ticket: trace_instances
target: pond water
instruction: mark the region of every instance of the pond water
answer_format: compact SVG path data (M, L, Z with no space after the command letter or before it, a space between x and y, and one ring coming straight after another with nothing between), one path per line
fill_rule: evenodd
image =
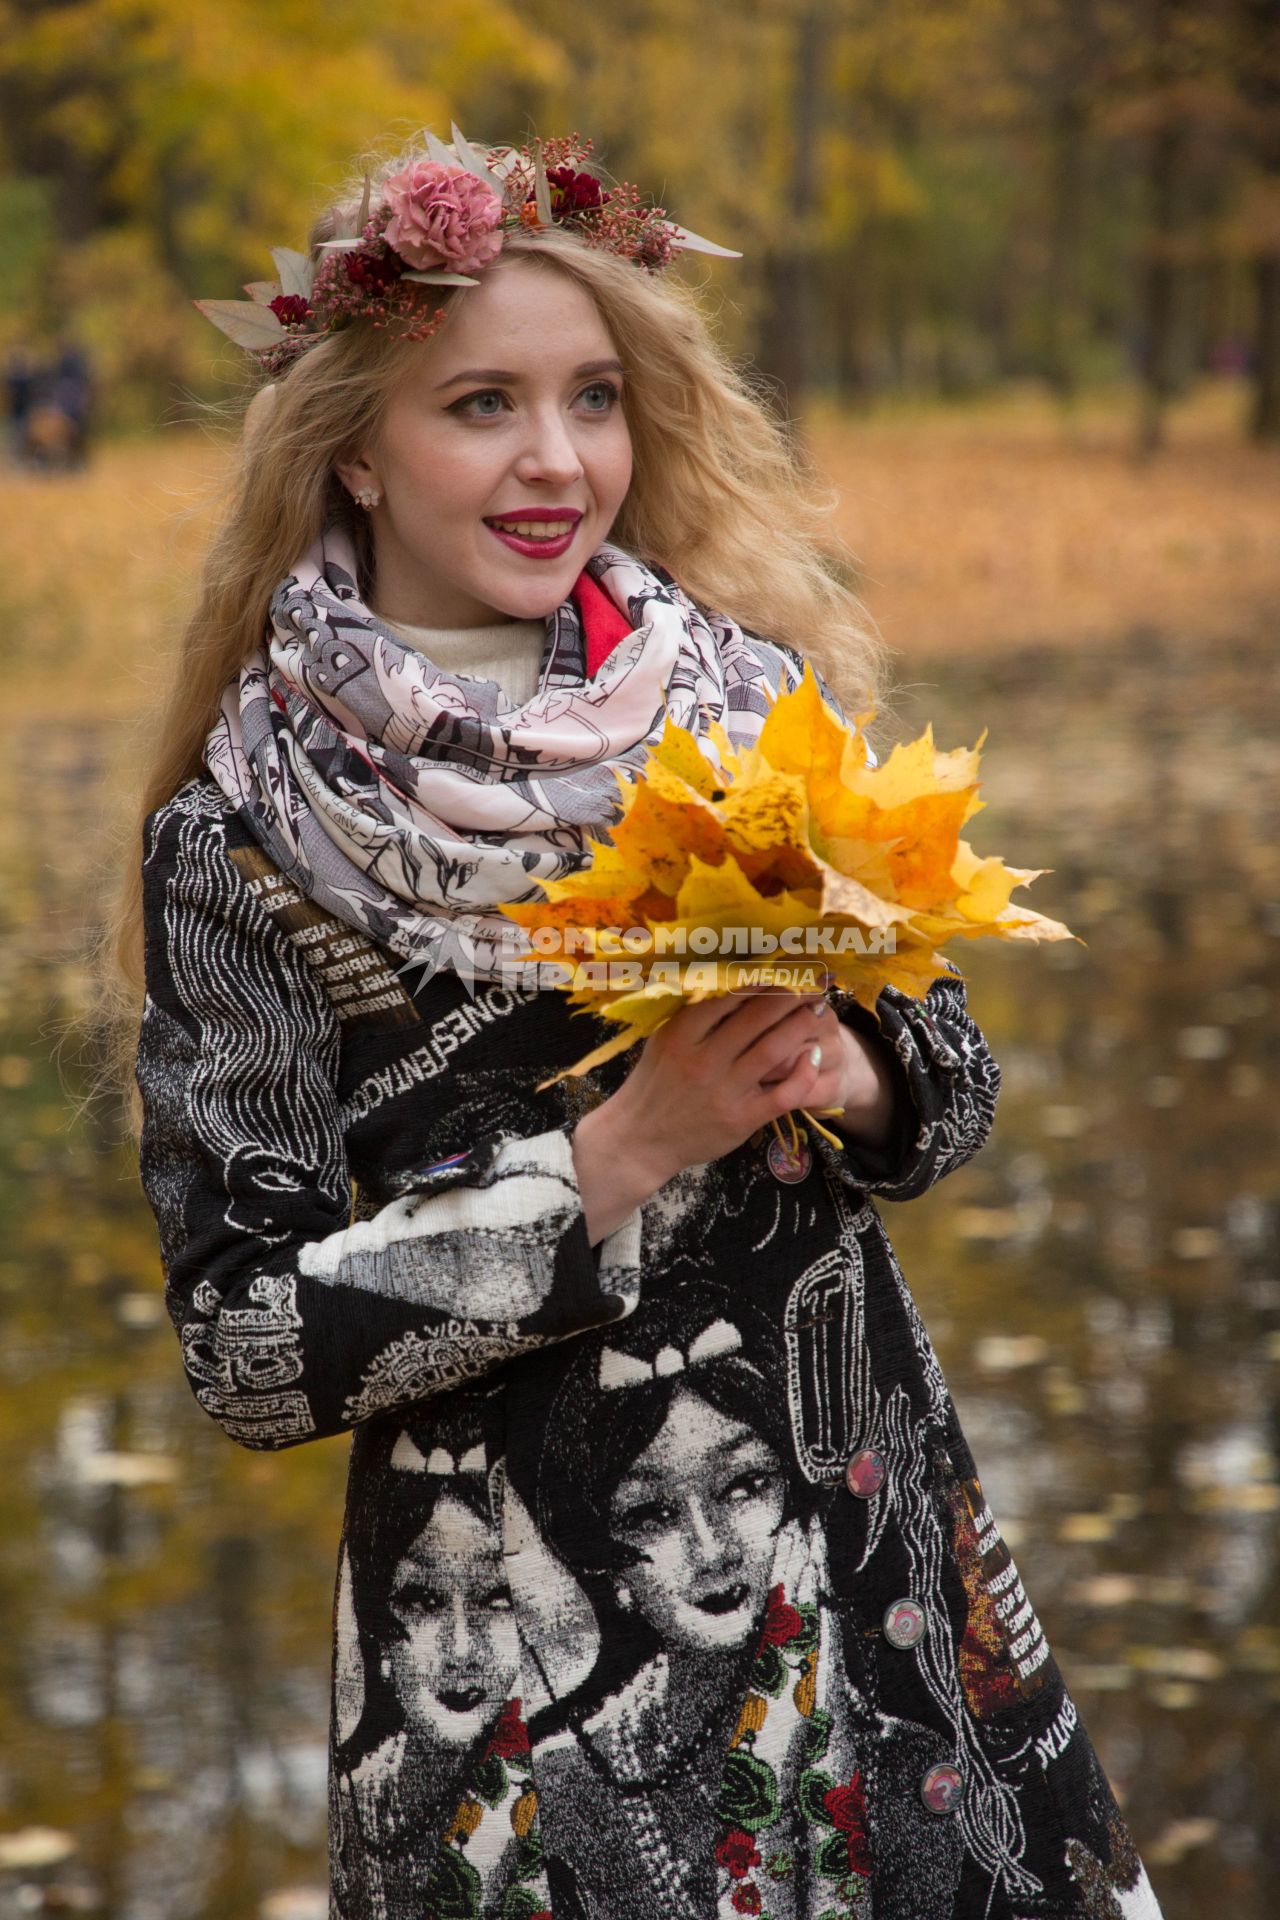
M995 1132L983 1155L923 1199L884 1211L941 1356L989 1496L1172 1920L1269 1920L1280 1908L1280 1579L1275 1391L1280 1370L1280 1196L1274 1090L1280 1063L1280 666L1274 649L1213 653L1143 633L1107 652L1015 654L991 664L917 664L897 706L904 735L932 719L940 746L972 745L985 725L983 812L967 829L976 850L1050 872L1017 897L1073 926L1087 944L955 952L1005 1077ZM75 1061L52 1058L58 1027L82 989L70 952L109 737L98 729L7 729L0 979L0 1434L5 1442L0 1566L0 1918L56 1910L136 1920L324 1920L325 1747L331 1595L347 1443L334 1439L272 1457L233 1447L192 1401L163 1305L153 1229L131 1158L93 1117L71 1117Z

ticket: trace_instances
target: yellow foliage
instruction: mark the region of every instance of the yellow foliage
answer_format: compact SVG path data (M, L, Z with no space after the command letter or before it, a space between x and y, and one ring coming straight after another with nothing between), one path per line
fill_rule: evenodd
M717 727L718 772L692 735L668 721L642 772L619 776L622 810L608 845L593 843L593 863L581 873L547 885L544 900L504 905L504 914L526 929L576 930L563 984L576 1006L614 1022L620 1030L564 1073L582 1074L649 1035L680 1006L757 980L761 952L774 982L810 985L819 966L872 1013L885 985L922 999L947 966L939 947L951 938L1075 939L1063 924L1009 903L1011 891L1045 871L1009 868L997 857L978 858L959 833L984 804L976 791L981 746L940 751L929 726L919 739L895 746L884 765L869 765L864 731L870 712L844 726L828 706L808 664L798 688L775 699L755 744L739 753ZM629 959L641 982L623 981L601 963ZM710 931L714 956L697 954ZM542 946L526 959L547 960Z

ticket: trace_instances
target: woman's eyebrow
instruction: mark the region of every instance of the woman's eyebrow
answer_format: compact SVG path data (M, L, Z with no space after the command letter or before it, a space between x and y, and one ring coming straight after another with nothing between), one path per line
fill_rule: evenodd
M522 376L510 370L493 368L463 370L449 377L435 388L436 392L462 381L485 382L496 384L517 384ZM574 370L572 378L582 378L609 372L621 374L625 371L617 359L606 359L581 364Z
M628 1469L617 1484L618 1491L634 1482L659 1483L670 1477L665 1470L650 1466L636 1465Z

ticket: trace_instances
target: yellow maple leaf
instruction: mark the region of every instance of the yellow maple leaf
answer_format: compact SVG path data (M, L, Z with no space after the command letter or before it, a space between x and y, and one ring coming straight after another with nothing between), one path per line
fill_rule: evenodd
M718 723L700 740L668 718L642 772L619 773L620 813L606 841L591 842L591 866L544 888L545 899L502 907L528 931L574 936L562 983L578 1010L596 1012L619 1028L596 1049L549 1081L585 1072L653 1033L681 1004L758 982L762 958L772 982L809 987L820 967L871 1012L888 984L919 1000L948 968L940 947L951 938L1077 939L1064 924L1010 903L1010 892L1048 871L1008 867L996 855L980 859L959 834L984 804L977 792L983 733L975 747L939 751L930 727L873 767L863 732L871 711L845 726L829 708L807 663L799 686L775 699L752 747L738 751ZM551 949L541 942L526 958L543 961Z

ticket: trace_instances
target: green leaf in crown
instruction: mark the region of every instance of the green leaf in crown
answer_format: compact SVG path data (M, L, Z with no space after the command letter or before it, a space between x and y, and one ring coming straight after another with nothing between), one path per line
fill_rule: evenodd
M749 1833L757 1833L779 1817L780 1807L776 1778L769 1764L740 1749L729 1754L723 1773L717 1812L722 1820Z
M442 1845L437 1851L430 1881L424 1899L424 1911L430 1914L433 1920L482 1920L482 1883L480 1874L458 1848Z

